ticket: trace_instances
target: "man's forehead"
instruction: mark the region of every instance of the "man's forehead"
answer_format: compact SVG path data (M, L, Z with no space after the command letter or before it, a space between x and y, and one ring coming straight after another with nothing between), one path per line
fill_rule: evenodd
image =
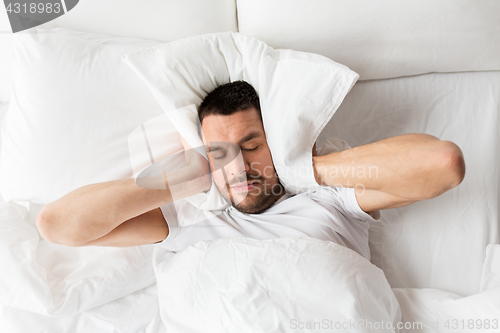
M256 110L245 110L236 112L230 115L208 115L204 118L201 126L204 137L207 143L214 142L228 142L236 144L240 144L245 141L265 136L262 122L259 115Z

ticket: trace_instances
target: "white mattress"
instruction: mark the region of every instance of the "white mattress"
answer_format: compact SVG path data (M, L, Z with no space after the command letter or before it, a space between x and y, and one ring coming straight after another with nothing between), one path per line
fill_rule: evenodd
M488 260L488 266L483 267L486 245L499 243L499 185L500 72L478 72L474 73L432 74L404 78L358 82L320 137L319 146L330 136L342 138L352 147L404 133L423 132L457 143L463 151L467 167L466 176L462 184L438 198L395 209L382 211L382 222L373 226L370 231L370 245L373 263L382 269L402 307L404 320L430 320L436 313L461 316L480 313L490 314L500 307L500 274L497 270L500 248ZM23 215L22 208L6 208L8 204L0 204L0 258L2 266L8 265L9 275L1 274L0 289L0 331L14 333L64 331L165 333L158 310L158 297L150 256L151 247L115 250L93 248L56 250L58 246L39 241L33 223L40 206L31 206L30 215ZM5 287L6 283L15 284L12 295ZM489 289L487 280L492 291L462 298ZM435 332L439 330L427 329L419 332ZM483 304L490 312L479 308ZM108 264L116 265L114 272ZM121 274L113 274L119 267ZM110 280L116 288L110 288ZM442 332L449 332L442 326Z

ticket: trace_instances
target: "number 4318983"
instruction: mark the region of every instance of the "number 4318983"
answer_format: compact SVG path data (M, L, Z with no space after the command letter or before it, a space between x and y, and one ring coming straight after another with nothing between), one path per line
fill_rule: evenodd
M7 13L13 13L17 14L21 13L46 13L48 14L53 13L57 14L61 12L62 8L60 3L33 3L25 4L27 3L22 4L18 3L9 3L6 8Z

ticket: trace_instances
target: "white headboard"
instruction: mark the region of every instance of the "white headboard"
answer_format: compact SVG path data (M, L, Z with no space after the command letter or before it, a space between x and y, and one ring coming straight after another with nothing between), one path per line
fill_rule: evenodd
M387 78L422 74L432 72L448 72L500 70L500 1L496 0L378 0L237 0L239 31L260 39L275 48L287 48L321 54L349 67L360 75L360 80Z
M216 32L237 31L236 5L234 0L150 0L146 1L128 0L82 0L72 10L60 17L43 25L45 28L62 27L74 30L101 33L113 35L144 38L167 42L185 37ZM12 34L9 21L5 10L0 4L0 101L9 101L11 93L10 89L12 70Z
M151 0L147 1L127 0L84 0L68 13L44 25L47 29L56 26L76 30L151 39L162 41L170 41L184 37L213 32L238 31L257 38L276 48L288 48L322 54L349 67L360 74L360 80L387 78L435 72L448 72L500 70L500 0L418 0L386 0L382 1L360 0L191 0ZM8 101L10 97L12 36L6 12L0 9L0 88L0 101Z
M237 31L236 5L234 0L150 0L146 1L128 0L81 0L73 10L45 24L45 28L61 27L73 30L102 33L120 36L144 38L167 42L185 37L215 32Z
M12 39L13 35L8 18L7 13L0 3L0 102L4 102L9 100L11 94L12 72Z

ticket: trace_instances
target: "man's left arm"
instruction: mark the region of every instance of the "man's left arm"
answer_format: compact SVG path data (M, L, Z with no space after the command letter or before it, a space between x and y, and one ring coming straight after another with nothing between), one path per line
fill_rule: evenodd
M368 213L376 210L400 207L420 200L424 200L436 197L461 183L465 174L465 164L462 152L458 146L452 142L440 140L433 136L425 134L406 134L397 136L323 156L313 156L313 162L316 181L321 185L335 186L355 188L356 198L361 209Z

